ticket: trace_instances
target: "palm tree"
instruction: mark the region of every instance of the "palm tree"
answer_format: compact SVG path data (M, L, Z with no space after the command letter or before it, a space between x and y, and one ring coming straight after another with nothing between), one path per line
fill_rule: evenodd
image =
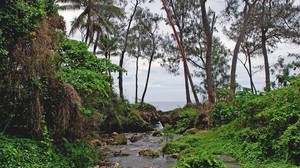
M96 33L95 47L99 39L104 33L112 33L114 29L111 19L116 17L120 19L123 15L123 10L113 4L113 0L59 0L59 2L71 2L68 4L64 4L59 7L63 10L74 9L83 9L82 13L72 21L72 25L69 34L72 35L78 30L84 33L84 41L89 44L93 42Z

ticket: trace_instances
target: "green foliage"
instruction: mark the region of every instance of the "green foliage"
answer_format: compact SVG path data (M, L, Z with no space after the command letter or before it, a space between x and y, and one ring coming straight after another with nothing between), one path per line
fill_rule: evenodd
M151 130L153 129L151 125L145 121L144 121L139 112L140 111L135 110L131 110L126 117L122 118L122 124L124 129L130 131L137 132Z
M39 27L42 16L44 16L45 12L45 1L39 0L28 1L18 0L14 1L10 0L2 0L0 3L0 21L1 29L3 33L3 36L6 41L5 46L10 47L9 45L13 43L17 38L28 34L29 32L33 31Z
M198 115L197 111L195 107L191 106L192 107L186 107L182 109L179 109L171 113L171 121L172 129L173 129L175 133L184 133L187 129L192 128L194 127L197 121Z
M211 112L211 116L213 123L214 126L219 126L225 124L227 124L237 118L238 114L238 112L234 110L234 106L232 104L223 102L219 102L215 104L214 104L212 109Z
M29 139L21 138L8 137L0 133L0 159L1 167L8 167L6 168L15 167L34 167L38 168L53 167L74 167L76 166L72 163L65 157L55 152L56 151L53 145L46 143L42 141L34 141Z
M177 141L169 143L168 143L164 146L162 150L164 154L169 154L178 153L182 151L191 147L190 145L182 142L175 142Z
M217 158L211 154L207 154L209 153L203 151L199 151L197 154L193 154L192 156L182 159L182 161L176 166L179 168L225 168L224 164Z
M100 159L98 155L99 153L96 152L94 147L86 143L87 142L80 141L72 143L68 142L65 138L64 140L63 147L63 152L64 150L65 154L75 166L79 168L83 168L90 167L96 164L96 162Z
M299 106L300 99L299 92L299 86L291 86L282 88L257 97L250 100L242 104L241 108L242 116L239 121L242 127L246 127L247 128L239 133L239 138L248 142L258 143L261 148L262 152L265 156L274 156L281 159L296 162L296 164L299 164L298 159L296 159L300 157L299 152L298 144L299 135L296 130L299 128L300 109ZM248 130L247 134L244 130ZM251 131L249 130L251 127Z
M156 111L156 108L152 105L148 103L138 103L136 104L131 104L131 107L134 109L141 111Z
M123 70L116 65L112 63L106 59L98 59L95 55L88 51L88 48L86 44L78 41L69 39L65 39L60 48L58 60L59 75L62 79L71 84L81 93L91 94L95 92L99 92L103 94L107 98L110 91L110 87L112 83L112 78L108 76L108 72L113 72Z
M58 74L61 79L68 83L72 84L79 93L82 100L82 108L81 112L87 115L97 112L107 115L113 113L124 110L125 108L121 110L116 108L122 108L122 103L119 103L117 96L112 89L112 85L113 81L112 77L108 75L111 72L122 71L123 69L116 65L111 63L109 59L102 59L98 58L88 50L88 47L85 43L74 40L68 39L64 39L64 40L60 47L59 51L57 55L57 67L59 71ZM117 114L111 114L114 116Z
M254 95L247 88L237 94L233 102L227 103L217 103L213 108L212 114L215 124L219 126L208 132L203 131L192 135L184 135L174 142L171 142L164 147L164 151L171 152L180 152L178 167L200 167L204 165L211 167L207 164L215 163L219 163L217 158L215 158L215 154L227 155L232 156L237 159L240 164L244 167L250 168L261 167L270 168L281 167L286 168L299 166L300 150L300 103L300 80L299 76L290 82L290 86L258 95Z

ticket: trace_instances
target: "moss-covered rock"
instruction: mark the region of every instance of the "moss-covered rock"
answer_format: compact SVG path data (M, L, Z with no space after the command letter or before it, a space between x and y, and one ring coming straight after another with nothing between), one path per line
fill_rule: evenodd
M117 134L119 135L115 135L113 138L113 144L116 145L126 145L127 143L127 139L125 135L123 134Z
M127 132L143 132L150 131L154 129L153 126L144 120L143 119L140 114L139 111L135 110L133 110L128 113L127 117L123 117L123 122L122 120L124 131Z
M157 130L158 131L154 131L152 135L153 136L157 137L162 136L162 132Z

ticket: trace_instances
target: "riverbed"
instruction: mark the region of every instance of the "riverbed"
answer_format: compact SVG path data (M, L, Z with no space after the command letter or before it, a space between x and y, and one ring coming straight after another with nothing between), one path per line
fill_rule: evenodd
M111 154L110 159L109 161L114 165L119 165L123 168L168 168L172 166L172 165L176 165L176 159L171 158L170 156L166 156L160 155L159 157L143 156L139 155L139 152L143 150L150 150L159 152L163 146L166 142L164 137L162 136L152 136L153 132L149 132L145 133L124 133L127 138L127 145L112 145L108 146L108 150L109 150ZM136 142L132 142L129 140L132 136L137 136L142 138Z

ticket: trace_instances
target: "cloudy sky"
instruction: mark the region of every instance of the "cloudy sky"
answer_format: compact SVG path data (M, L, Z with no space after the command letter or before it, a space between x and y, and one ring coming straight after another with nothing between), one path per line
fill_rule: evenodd
M165 69L160 66L160 62L157 61L152 64L152 69L148 89L145 100L147 102L185 102L184 78L182 74L175 76L168 73ZM124 89L125 97L132 102L134 101L135 89L135 61L126 57L125 64L125 68L129 71L124 77ZM299 51L299 47L294 45L288 44L283 44L279 46L278 50L270 55L270 65L274 64L280 55L284 56L288 53L291 53ZM139 80L139 98L141 98L145 83L148 64L146 60L145 60L140 63ZM245 70L240 62L238 62L237 71L237 82L244 87L249 87L249 79L247 75ZM67 33L70 28L70 21L77 16L82 12L78 10L76 11L72 10L70 11L60 11L60 13L65 19L67 26ZM254 75L254 81L255 85L258 90L263 90L264 84L264 72L259 72ZM209 0L208 4L214 11L218 11L225 7L224 0ZM162 5L160 0L156 0L156 4L146 5L154 12L165 14L162 9ZM220 37L225 46L233 50L235 43L229 40L220 32L217 35ZM263 58L258 58L253 61L253 66L262 65L263 63ZM78 32L70 38L81 40L81 36ZM162 25L161 30L167 31L171 31L170 27L166 25ZM118 64L118 56L112 59L114 63ZM198 78L194 78L194 84L198 84L200 82ZM115 79L115 86L117 92L118 90L117 81Z

